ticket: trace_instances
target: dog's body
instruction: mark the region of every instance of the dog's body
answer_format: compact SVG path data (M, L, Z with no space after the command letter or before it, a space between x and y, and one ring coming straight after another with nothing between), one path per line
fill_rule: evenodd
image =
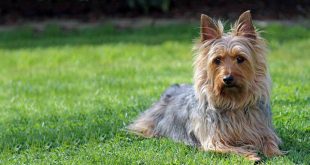
M146 137L153 137L162 136L169 137L176 141L180 141L190 145L196 146L206 151L210 150L221 152L233 152L243 155L252 160L260 160L256 152L260 151L267 156L281 155L282 154L278 147L280 140L275 133L272 124L269 95L271 82L268 74L265 56L265 44L253 27L250 13L247 11L241 15L231 33L223 34L223 29L221 23L216 24L207 15L202 15L201 22L201 37L199 42L195 46L196 56L194 66L194 85L174 85L167 89L162 95L159 101L146 111L132 124L128 127L131 131Z

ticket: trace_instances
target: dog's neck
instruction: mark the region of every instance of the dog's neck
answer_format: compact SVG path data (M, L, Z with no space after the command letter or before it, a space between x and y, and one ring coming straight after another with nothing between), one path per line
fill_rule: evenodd
M255 97L254 94L252 96L248 96L248 98L241 101L239 100L233 101L235 100L227 100L224 98L215 98L214 96L210 95L204 95L207 97L202 98L198 98L198 101L200 109L205 110L207 109L212 110L219 112L228 112L226 111L233 112L242 111L246 112L250 109L253 109L253 107L260 107L266 104L266 99L256 96Z

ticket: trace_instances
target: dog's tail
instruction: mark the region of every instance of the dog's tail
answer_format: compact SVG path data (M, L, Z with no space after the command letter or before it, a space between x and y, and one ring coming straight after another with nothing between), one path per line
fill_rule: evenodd
M180 90L180 86L179 84L175 84L168 88L162 95L159 101L152 105L149 109L144 112L131 124L127 127L128 131L145 137L150 137L159 136L157 133L156 128L157 124L163 119L167 106L173 97L181 92Z
M147 110L140 115L134 122L127 127L130 133L131 132L137 134L141 136L148 137L152 137L157 136L156 131L155 129L160 120L161 121L164 116L167 104L167 99L164 99L163 95L160 100L154 104Z
M161 109L155 109L156 105L153 105L155 106L149 109L145 112L140 115L134 122L127 127L128 131L141 136L146 137L154 137L155 135L154 130L156 122L155 123L157 117L156 116L156 111L158 111Z

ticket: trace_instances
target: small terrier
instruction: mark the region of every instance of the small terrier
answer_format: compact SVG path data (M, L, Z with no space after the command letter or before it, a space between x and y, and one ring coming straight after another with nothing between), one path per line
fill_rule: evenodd
M266 59L266 48L265 41L260 36L253 26L250 11L247 11L240 15L239 19L228 33L223 33L223 26L220 21L216 22L206 15L201 14L201 22L200 39L194 46L195 57L194 62L194 85L177 84L170 87L164 92L159 100L143 113L132 124L128 126L129 131L145 137L156 137L163 136L171 138L175 141L183 142L189 145L196 146L205 151L226 152L236 153L244 156L251 160L258 161L261 159L256 152L261 152L268 157L274 156L283 154L278 147L281 141L273 129L270 102L271 80L268 71Z

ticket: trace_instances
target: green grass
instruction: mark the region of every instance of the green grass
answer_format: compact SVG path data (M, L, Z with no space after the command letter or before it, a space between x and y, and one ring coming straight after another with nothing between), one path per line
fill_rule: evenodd
M181 82L192 83L192 56L191 51L192 41L198 34L198 25L171 25L160 27L147 27L139 29L115 29L111 26L98 27L69 31L62 30L56 26L50 26L42 32L38 32L26 27L0 33L0 153L0 164L241 164L252 164L241 156L198 151L198 149L174 142L166 138L156 139L145 139L126 133L124 127L156 100L164 89L172 83ZM264 158L264 164L310 164L310 158L310 46L310 32L307 28L298 26L288 27L277 25L270 25L264 28L264 36L268 39L270 48L269 61L273 84L272 104L274 124L277 132L284 142L280 149L290 152L285 156L273 158Z

